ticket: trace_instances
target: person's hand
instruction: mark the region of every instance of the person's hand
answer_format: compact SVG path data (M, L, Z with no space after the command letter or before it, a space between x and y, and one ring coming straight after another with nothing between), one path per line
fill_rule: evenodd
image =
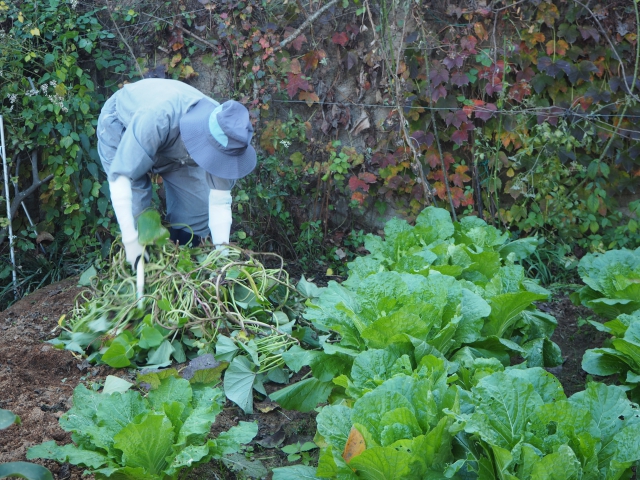
M127 262L131 265L131 267L135 272L137 265L138 260L140 259L145 248L139 243L137 235L133 237L128 241L123 240L123 244L125 249L125 254ZM149 259L148 253L145 252L145 260Z

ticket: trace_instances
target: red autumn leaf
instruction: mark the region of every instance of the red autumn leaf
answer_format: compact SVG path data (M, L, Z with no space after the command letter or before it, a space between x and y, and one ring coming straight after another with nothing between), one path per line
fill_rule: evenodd
M302 73L301 66L298 60L294 59L290 62L289 66L289 70L288 71L294 74L298 75Z
M313 70L315 70L322 59L326 58L326 53L322 50L312 50L307 53L302 57L302 61L304 65L304 69L306 72L310 68Z
M367 183L355 176L352 176L349 180L348 186L352 192L361 189L368 192L369 186Z
M357 191L352 193L351 200L357 202L361 205L363 205L366 198L365 194L359 191Z
M364 172L359 174L359 178L363 181L370 184L374 183L378 180L375 174L368 172Z
M546 51L547 55L551 56L555 54L562 56L564 56L569 48L569 46L565 40L559 40L555 41L551 39L546 45Z
M522 102L525 96L531 95L531 87L529 83L523 82L519 82L511 87L508 94L510 98L518 102Z
M495 77L489 81L485 87L485 90L488 95L491 96L502 91L503 87L503 86L500 79L496 77Z
M287 74L287 82L286 89L290 97L293 98L297 94L299 90L308 90L311 88L307 80L301 75L295 74L291 72Z
M465 165L460 165L455 169L455 173L448 175L452 183L457 186L461 187L465 186L463 184L470 181L471 177L465 173L470 169Z
M468 132L476 128L470 123L463 123L460 129L456 130L452 135L451 138L457 145L460 145L468 140Z
M463 64L465 56L454 54L446 57L442 62L446 67L450 70L455 67L461 68Z
M526 67L524 70L517 72L516 77L516 81L521 82L519 81L523 81L530 82L531 80L535 75L535 73L531 67Z
M344 47L348 42L349 40L347 35L346 32L337 32L333 34L332 38L332 42L336 44L338 44Z
M319 97L318 96L315 92L301 91L299 94L299 100L305 101L309 107L310 106L314 104L312 103L319 103L320 101Z
M452 153L450 152L445 152L443 156L444 157L444 161L445 167L447 170L449 169L451 165L455 163L455 160Z
M468 134L465 130L459 129L461 130L456 130L451 137L451 140L458 145L462 145L463 143L468 141Z
M451 82L457 86L459 87L461 86L468 85L470 82L468 77L465 73L460 71L456 71L451 77Z
M449 72L444 68L440 64L431 69L429 73L429 77L431 81L434 86L447 82L449 78Z
M292 45L295 49L295 50L299 52L302 48L302 45L307 42L306 36L304 34L300 34L292 43Z
M453 203L456 208L460 206L461 200L464 199L464 190L459 187L455 186L450 189L450 190L453 202Z
M447 96L447 92L446 88L442 85L440 85L434 89L432 93L432 101L435 102L440 98L444 98Z
M436 194L440 199L444 199L445 198L447 194L446 192L446 188L443 182L435 182L433 185L434 189L436 190Z
M489 120L493 116L493 112L497 111L497 106L492 103L485 103L487 104L477 106L475 112L475 117L485 121Z
M387 180L386 184L389 188L394 189L396 189L404 183L404 182L403 178L398 175L393 176Z
M440 158L437 151L434 149L430 149L426 152L425 156L425 160L429 165L432 169L435 169L439 164L440 166Z
M478 40L473 36L470 35L463 37L460 42L460 44L463 50L467 53L471 54L475 54L476 52L475 47L477 43Z
M425 133L425 132L420 130L412 133L411 138L416 142L418 146L422 148L431 146L434 140L434 135L430 132Z
M467 116L463 110L456 110L458 111L448 113L445 118L445 122L448 126L453 125L458 129L462 123L466 122Z
M465 105L462 109L462 111L466 114L467 118L471 118L471 116L473 112L475 107L472 105Z

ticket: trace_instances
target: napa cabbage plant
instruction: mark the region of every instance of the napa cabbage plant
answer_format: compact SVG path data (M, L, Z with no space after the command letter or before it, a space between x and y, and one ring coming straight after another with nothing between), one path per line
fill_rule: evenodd
M592 309L598 314L608 319L612 319L622 314L629 314L640 308L640 248L633 250L624 249L616 250L611 250L604 253L587 254L581 260L578 266L578 272L585 285L570 297L575 304L581 304Z
M287 408L310 410L333 394L351 394L373 386L359 386L356 376L361 364L379 363L379 371L390 371L397 359L397 352L403 349L412 370L426 353L453 361L453 367L468 358L496 358L507 367L514 356L524 357L527 366L553 366L562 363L559 348L550 339L556 325L555 318L538 310L534 303L549 298L549 292L527 278L524 269L517 262L533 252L537 243L533 238L509 242L508 235L474 217L465 218L455 224L446 210L428 207L416 218L415 227L400 219L393 219L386 224L384 238L369 234L364 245L370 253L350 263L348 278L341 284L331 282L308 301L303 316L324 334L319 339L321 350L310 352L294 347L282 355L289 368L296 371L308 364L314 376L276 392L270 397Z
M542 368L505 367L495 359L478 358L467 360L460 370L465 372L466 378L447 374L452 366L445 360L427 354L414 371L397 371L354 401L340 401L322 408L317 417L317 432L314 440L321 448L317 469L312 472L321 478L392 480L481 479L529 480L572 479L614 480L631 477L633 467L640 459L640 418L637 405L627 400L623 388L590 382L586 389L567 398L558 380ZM278 469L278 479L292 478L285 469Z
M59 423L64 430L72 433L73 444L58 445L53 440L31 448L27 452L27 459L43 458L86 467L99 479L173 480L199 464L237 452L257 434L256 423L242 422L214 438L209 438L210 429L224 402L224 393L219 389L196 383L192 384L186 379L164 373L150 383L151 389L145 396L134 390L105 394L88 389L82 384L74 389L73 407L61 417Z

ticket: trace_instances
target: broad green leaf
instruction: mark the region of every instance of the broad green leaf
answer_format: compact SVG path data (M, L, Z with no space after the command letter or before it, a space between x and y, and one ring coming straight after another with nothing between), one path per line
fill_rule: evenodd
M147 209L139 216L137 222L138 238L141 245L149 245L156 244L162 246L169 238L169 232L161 223L160 214L156 211L151 209Z
M143 467L131 467L127 466L123 467L117 467L107 467L99 469L93 472L100 479L107 478L115 480L158 480L158 475L147 472Z
M130 389L134 384L123 379L112 375L108 375L105 380L103 389L102 393L105 394L119 393L123 393Z
M312 410L321 403L325 403L333 389L333 383L329 382L322 382L315 378L309 378L293 384L272 393L269 395L270 399L286 409L297 410L303 412L307 412Z
M15 423L20 423L20 418L8 410L0 409L0 430L7 428Z
M165 339L158 347L149 351L147 359L147 364L149 368L159 368L167 366L171 364L171 356L174 352L174 348L169 340Z
M122 429L133 423L138 416L149 411L148 405L138 392L129 390L124 393L114 393L110 395L106 395L100 406L97 410L95 418L95 430L92 437L98 445L108 447L110 454L113 443L113 439L115 435L122 431ZM98 444L98 435L100 435L100 440Z
M402 439L411 439L418 436L422 433L420 426L412 409L401 407L389 411L383 414L380 420L380 444L383 446L388 446Z
M193 409L188 416L183 422L178 433L175 443L176 449L185 445L200 444L204 442L210 430L211 426L222 409L218 400L221 394L220 389L204 388L194 396Z
M330 405L321 409L316 418L318 433L322 435L325 441L330 445L334 447L339 451L343 451L353 424L351 417L352 409L342 405Z
M202 461L206 461L209 457L209 446L205 444L196 446L192 445L187 446L181 450L172 460L165 472L170 475L175 475L182 469L188 469Z
M566 444L559 447L558 451L545 456L537 463L533 466L531 474L531 480L578 480L582 478L582 470L574 452Z
M631 361L627 356L616 350L611 348L598 348L585 351L582 361L582 367L586 372L594 375L603 376L611 375L616 373L625 372L629 369L629 365Z
M167 458L171 455L174 438L173 426L165 415L149 414L138 423L130 423L114 436L114 446L123 452L122 458L124 465L135 468L139 467L145 469L148 473L161 476L167 465Z
M113 340L111 344L103 354L101 360L108 365L114 368L122 368L131 365L130 359L132 358L135 352L134 350L134 346L131 341L130 335L121 334Z
M598 454L599 467L601 471L607 471L613 458L621 448L627 448L628 444L624 445L619 443L616 436L619 432L628 427L640 423L640 419L636 415L636 410L628 399L623 389L617 386L609 386L595 382L590 382L584 391L579 392L570 397L569 402L578 406L589 410L593 419L600 430L601 448ZM640 455L640 450L636 450L636 454Z
M293 466L281 467L272 469L273 475L271 480L291 480L312 479L316 479L316 469L315 467L300 465L291 465Z
M178 402L186 405L190 405L192 400L192 391L191 386L188 380L181 378L176 378L172 376L168 376L156 389L150 391L147 396L147 398L153 410L160 411L164 403Z
M585 474L595 475L598 470L598 452L601 446L600 437L601 433L589 410L565 400L539 406L532 414L529 419L530 425L528 429L533 435L528 441L545 453L555 451L562 446L569 446L582 464L582 468Z
M219 434L215 440L209 442L213 458L220 458L225 455L227 455L241 451L241 446L249 443L254 439L258 432L258 424L255 422L248 422L240 421L237 426L232 427L228 430Z
M352 365L351 357L343 354L337 354L329 355L323 352L316 352L317 354L310 360L310 366L314 377L323 382L327 382L349 370Z
M409 400L404 396L398 392L386 391L382 389L376 389L365 394L355 402L351 416L353 423L361 424L371 433L378 444L381 444L382 431L384 427L382 420L387 413L395 409L404 407L408 409L413 413L414 409Z
M223 384L225 395L232 401L242 408L245 413L253 413L253 385L257 374L253 371L252 365L246 357L235 357L231 362L225 373Z
M159 387L162 381L167 378L170 377L180 378L180 375L176 369L172 368L168 369L159 370L148 372L145 369L144 373L138 373L137 377L137 381L140 385L144 383L149 384L150 389L153 390Z
M624 465L628 468L631 464L640 460L640 423L634 423L634 424L626 427L616 434L614 438L617 448L612 460L613 465L617 466Z
M297 345L295 345L282 354L282 357L288 367L294 372L298 373L302 367L310 365L313 358L319 354L319 352L304 349Z
M234 357L239 350L239 348L234 341L230 338L223 335L218 335L215 348L216 353L215 358L220 361L226 361L230 362Z
M358 477L368 480L395 480L401 478L407 478L411 472L410 463L412 459L412 455L403 451L399 451L392 447L374 447L367 450L355 457L349 462L349 466L358 472Z
M58 446L55 441L49 441L42 444L30 447L27 452L26 458L30 460L39 458L42 459L49 459L63 464L68 463L85 466L89 468L96 469L109 463L109 457L98 452L82 449L72 444Z
M152 348L157 347L163 342L164 338L162 334L155 328L148 326L142 328L140 335L140 339L139 346L144 349L148 349Z
M426 322L417 315L401 310L390 315L379 318L363 330L361 335L367 342L369 348L376 348L380 349L384 348L395 341L396 335L409 334L419 339L426 339L433 325ZM435 314L435 309L433 308Z
M544 403L539 394L535 392L533 385L526 380L510 376L504 372L498 372L489 376L482 378L472 390L476 408L466 424L465 429L468 433L477 434L490 445L498 446L510 450L524 438L526 426L532 413Z
M434 236L432 237L427 237L423 234L422 238L427 245L437 240L444 240L452 236L455 230L451 217L451 215L447 210L430 206L424 209L423 209L416 219L416 226L423 227L430 227L428 231Z
M390 377L390 373L395 363L399 357L398 352L391 349L369 349L359 354L354 360L351 372L351 378L354 384L360 388L374 388L385 380Z
M504 371L508 376L522 379L532 384L535 390L540 396L544 403L550 403L566 399L562 384L553 375L542 368L528 368L524 369L514 368L509 368Z
M495 335L499 337L504 337L505 335L517 319L520 313L531 305L535 300L545 300L547 296L530 292L520 291L516 293L507 293L495 296L490 299L491 312L483 330L484 336Z
M526 237L506 243L499 250L500 254L503 259L506 259L509 254L513 253L516 261L520 261L528 257L535 252L539 243L539 239L535 237Z
M43 466L27 462L7 462L9 463L0 464L0 478L13 477L24 478L30 480L53 480L54 478L50 471Z

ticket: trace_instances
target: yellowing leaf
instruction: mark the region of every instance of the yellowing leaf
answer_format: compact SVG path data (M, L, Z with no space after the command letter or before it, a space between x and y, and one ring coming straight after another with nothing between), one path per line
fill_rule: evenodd
M194 70L192 66L188 65L184 66L182 66L181 75L180 77L185 79L189 79L194 77L198 75Z
M312 103L316 103L320 101L320 100L317 94L313 92L301 91L299 94L299 99L305 101L309 107L310 106L314 104Z
M18 15L18 21L22 23L24 23L24 18L22 12L19 12Z
M366 448L365 440L362 434L354 427L352 427L349 435L342 455L344 460L348 463L353 458L361 454Z
M179 52L178 54L174 55L171 60L170 65L172 68L177 66L176 65L182 60L182 56Z
M40 36L40 30L36 27L32 29L31 28L30 33L34 36Z
M509 168L507 172L507 176L511 178L512 177L515 175L514 169L513 168Z

